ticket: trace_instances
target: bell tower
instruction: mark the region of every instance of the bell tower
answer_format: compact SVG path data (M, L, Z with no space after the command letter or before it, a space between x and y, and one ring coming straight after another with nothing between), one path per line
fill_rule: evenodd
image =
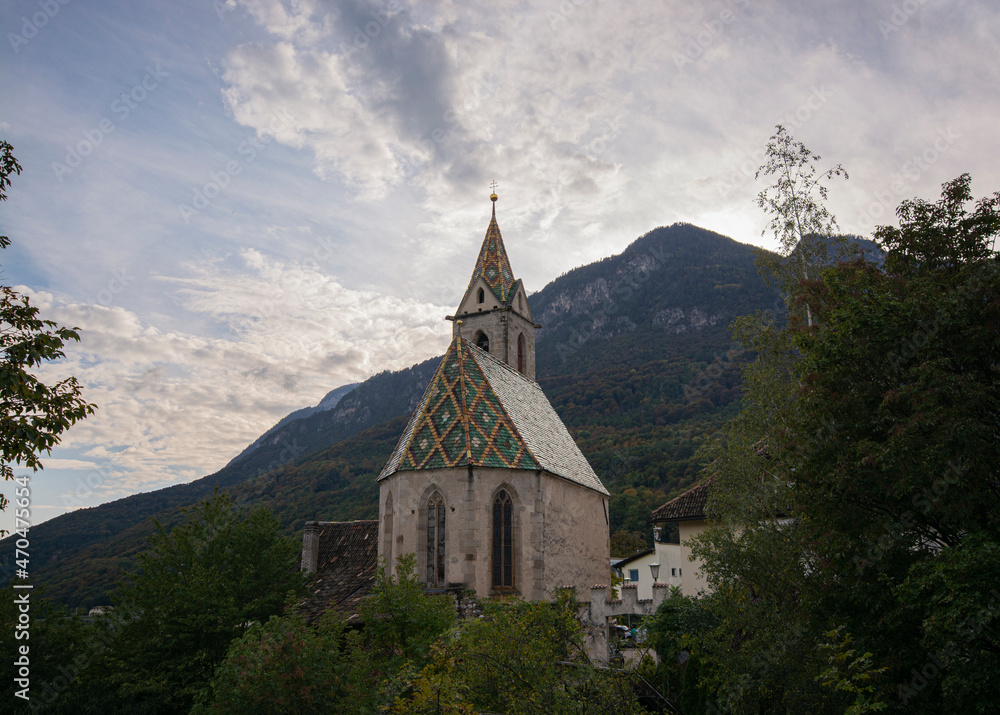
M454 316L446 316L453 324L453 336L460 335L530 379L535 380L535 329L542 327L533 321L526 291L521 280L514 277L496 219L496 204L495 181L490 198L493 204L492 215L468 288Z

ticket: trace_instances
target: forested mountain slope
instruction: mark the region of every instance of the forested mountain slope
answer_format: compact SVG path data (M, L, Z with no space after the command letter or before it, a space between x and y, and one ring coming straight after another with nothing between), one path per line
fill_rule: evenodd
M634 531L646 538L648 512L695 480L699 467L695 457L698 446L734 412L739 396L739 363L747 357L733 348L726 328L735 316L782 305L777 294L762 283L753 264L753 248L685 223L651 231L620 254L563 275L530 298L534 318L544 326L538 333L537 360L539 382L611 493L612 530ZM440 360L436 358L402 371L380 373L342 396L336 407L276 426L219 472L191 483L131 497L59 517L32 529L34 574L52 596L72 606L107 603L106 593L149 536L148 516L170 524L181 508L207 496L217 484L245 503L262 503L275 511L290 533L300 533L304 521L373 518L377 517L377 476Z

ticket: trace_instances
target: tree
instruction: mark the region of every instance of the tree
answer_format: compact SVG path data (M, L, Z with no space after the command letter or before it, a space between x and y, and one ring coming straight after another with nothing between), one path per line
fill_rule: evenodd
M634 671L601 671L591 666L584 653L582 628L575 616L577 606L570 591L563 591L556 602L526 602L516 599L493 602L483 605L483 617L462 622L457 632L436 648L433 659L411 679L396 698L391 713L440 713L501 712L513 715L541 713L563 714L616 713L624 715L643 712L637 702Z
M735 710L838 712L894 706L912 712L988 712L1000 696L1000 516L1000 469L996 460L997 426L1000 422L1000 265L994 249L1000 226L1000 193L981 199L971 212L968 175L944 184L940 202L906 201L898 208L899 227L880 227L874 236L886 253L884 267L857 259L828 268L793 287L795 306L811 305L812 320L793 315L787 328L770 333L758 362L749 367L743 409L717 450L710 510L720 518L696 546L714 591L705 603L721 624L705 642L719 701ZM846 635L831 647L831 633Z
M766 279L775 280L790 301L795 292L795 285L829 262L831 246L837 258L843 257L849 249L847 241L836 238L837 221L824 204L828 197L827 180L836 177L849 178L845 169L839 164L822 173L818 173L815 164L821 157L793 138L782 125L777 125L775 134L771 136L765 150L766 161L755 174L755 180L765 176L776 176L775 184L758 193L758 205L771 217L768 226L778 241L779 249L776 255L760 250L756 256ZM804 307L808 324L812 323L811 308L807 302Z
M240 513L226 494L217 490L214 496L184 511L184 520L169 531L158 522L148 550L138 557L139 570L127 576L115 598L117 623L114 646L89 675L101 680L123 705L122 710L141 712L189 712L197 693L208 684L217 665L223 660L232 641L244 635L248 627L281 612L287 597L303 593L303 579L297 567L300 545L294 540L281 536L277 520L262 507Z
M30 303L29 298L7 286L0 286L0 444L0 473L6 481L13 478L13 465L19 464L36 471L42 467L39 455L49 452L59 441L60 435L76 422L93 413L96 408L81 397L81 387L73 376L48 386L31 372L42 364L62 358L66 341L79 341L78 328L61 327L53 321L39 318L39 309ZM6 200L12 174L21 174L22 168L14 156L12 147L7 141L0 141L0 201ZM8 237L0 236L0 250L11 245ZM0 511L6 507L7 499L0 494Z
M293 712L303 715L337 712L345 712L344 703L348 697L344 675L350 664L351 652L346 647L345 623L333 613L324 616L317 628L308 627L301 615L293 613L281 616L272 616L266 624L254 623L243 636L232 642L225 658L216 670L211 682L211 688L202 692L201 701L192 712L241 715L245 713L274 714Z

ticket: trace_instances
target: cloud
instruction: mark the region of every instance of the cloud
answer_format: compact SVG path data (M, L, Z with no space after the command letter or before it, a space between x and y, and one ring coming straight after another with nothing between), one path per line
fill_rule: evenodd
M69 345L66 359L43 367L40 377L53 381L72 373L83 383L85 398L99 405L97 413L67 432L48 468L91 469L110 464L108 477L100 480L100 489L110 494L121 495L199 477L216 470L289 411L314 403L335 386L365 379L379 370L403 368L444 351L450 333L443 318L448 307L385 296L372 291L348 290L314 266L284 263L247 248L226 266L222 261L191 263L183 276L159 276L159 280L186 313L214 323L219 338L158 328L126 308L75 304L50 293L24 290L45 313L61 323L81 326L81 343ZM83 454L92 462L58 457L67 451Z

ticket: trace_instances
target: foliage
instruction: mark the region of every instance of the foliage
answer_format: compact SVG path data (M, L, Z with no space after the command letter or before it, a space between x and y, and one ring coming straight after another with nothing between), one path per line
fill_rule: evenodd
M647 548L647 543L644 535L635 531L626 531L620 530L611 534L610 539L610 552L613 558L621 558L631 556Z
M765 150L766 161L755 174L755 178L775 176L775 183L758 194L758 204L770 217L768 225L780 245L777 254L762 251L758 252L758 263L766 280L776 281L789 303L799 281L808 279L830 261L829 248L835 248L835 259L843 259L851 250L851 244L842 237L837 237L837 222L825 205L828 195L827 181L835 177L849 178L847 173L840 164L820 174L814 164L822 158L791 136L783 126L777 125L775 134L771 136ZM812 324L811 307L806 302L805 307L807 323Z
M428 657L432 644L454 623L455 613L452 597L446 595L437 597L424 595L424 583L416 575L415 554L409 553L400 556L390 574L386 572L385 564L379 564L375 585L370 597L365 600L360 609L359 616L366 625L366 635L372 648L384 662L403 660L421 661Z
M113 646L90 675L103 683L110 700L137 712L176 712L189 710L198 691L206 686L233 639L243 635L248 625L280 612L288 594L302 593L302 578L297 569L298 543L280 536L276 520L261 507L242 514L223 491L186 511L184 521L169 531L158 524L147 551L138 557L140 570L123 582L117 595L116 624Z
M1000 225L1000 193L979 202L971 213L968 176L944 184L940 202L908 201L899 208L900 228L881 227L875 235L887 253L883 267L857 259L831 267L794 287L797 305L812 305L813 322L794 315L787 329L744 321L760 357L745 372L743 409L713 450L711 510L720 520L696 545L714 591L705 604L721 623L703 642L720 703L736 711L839 712L885 705L917 712L987 712L1000 696L1000 596L997 592L998 515L996 428L1000 414L1000 378L995 363L1000 350L1000 266L993 248ZM830 672L829 632L839 627L856 640L838 643L835 659L850 651L871 654L842 659L838 673Z
M491 602L483 606L483 618L463 622L455 636L438 650L435 659L418 674L396 700L392 713L470 712L468 707L471 703L477 712L502 712L512 715L542 713L643 713L636 700L634 673L626 671L599 671L590 664L583 652L583 633L575 616L576 605L570 592L564 592L555 603L526 602L515 599Z
M858 655L857 650L850 647L854 639L849 633L845 633L842 625L824 634L830 641L819 645L819 649L827 654L829 667L816 678L826 687L855 695L855 701L845 711L845 715L861 715L886 709L887 705L883 701L871 702L870 698L875 689L872 682L875 677L884 672L887 668L872 668L872 653L868 652Z
M308 627L301 615L272 616L266 624L254 623L243 636L232 642L226 657L214 672L210 690L206 689L192 713L211 713L241 715L245 713L275 714L294 712L306 715L334 712L348 695L342 676L345 669L345 624L333 613L324 617L316 629Z
M5 703L19 703L14 693L24 686L15 683L16 671L15 661L23 655L27 656L30 670L29 683L31 704L43 703L51 705L66 690L89 659L87 643L92 637L94 628L86 624L83 618L66 610L45 597L43 591L15 590L11 585L0 592L0 652L3 662L3 682L0 688L0 700ZM27 628L17 629L19 612L15 599L24 598L27 593L30 619ZM26 653L21 652L22 646L28 649Z
M64 344L69 341L79 341L78 329L62 327L53 321L39 318L39 309L31 304L29 298L7 286L0 286L0 440L0 475L6 480L13 479L13 465L19 464L37 471L41 467L40 454L49 452L59 441L61 434L76 422L93 413L96 408L82 398L80 385L74 377L69 377L48 386L33 373L43 364L64 357ZM12 174L21 174L22 168L13 155L13 148L7 141L0 141L0 201L6 200ZM0 250L11 245L8 237L0 235ZM7 505L6 497L0 493L0 511Z
M656 683L660 691L667 700L675 703L680 711L688 715L712 712L710 689L703 681L708 680L702 664L705 656L702 640L716 625L715 618L700 599L684 596L679 587L673 586L668 597L660 604L654 617L646 621L648 637L658 656L659 662L649 677Z

